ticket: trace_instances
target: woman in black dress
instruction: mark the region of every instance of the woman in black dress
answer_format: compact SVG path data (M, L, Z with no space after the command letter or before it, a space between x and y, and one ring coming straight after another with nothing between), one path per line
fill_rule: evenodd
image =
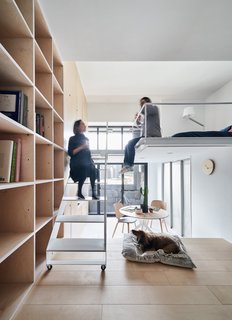
M73 129L74 136L70 137L68 147L68 153L71 158L70 161L70 176L74 182L78 182L78 192L77 194L79 199L86 199L82 194L82 187L87 177L90 177L90 181L92 189L92 197L97 200L98 198L95 193L95 181L97 177L97 170L91 157L91 153L89 147L89 141L87 137L82 133L86 131L86 127L85 123L81 120L77 120L74 124Z

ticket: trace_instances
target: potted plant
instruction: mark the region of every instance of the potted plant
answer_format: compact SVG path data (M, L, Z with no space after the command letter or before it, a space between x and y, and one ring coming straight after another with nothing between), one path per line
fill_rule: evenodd
M143 203L141 203L141 208L144 213L148 213L148 188L146 185L143 189L141 186L140 191L140 192L143 197Z

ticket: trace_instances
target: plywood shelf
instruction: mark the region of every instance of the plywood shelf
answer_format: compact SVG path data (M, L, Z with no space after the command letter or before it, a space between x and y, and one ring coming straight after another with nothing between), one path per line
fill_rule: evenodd
M40 37L50 37L51 39L51 35L49 30L45 19L43 15L40 7L38 2L36 0L35 2L35 38Z
M61 122L62 124L63 120L63 119L55 109L54 112L54 122Z
M25 21L24 17L16 3L13 1L1 1L0 20L0 37L25 38L32 37L32 34L30 29ZM11 22L14 21L14 23Z
M51 109L52 107L51 105L48 101L43 95L38 88L35 88L35 101L36 107L40 108Z
M50 217L37 217L36 220L36 232L37 232L43 228L46 224L50 222L52 218Z
M61 89L63 90L63 65L60 58L57 50L54 44L53 45L53 72L55 77L58 82Z
M53 179L37 179L36 181L35 179L35 184L42 184L52 182L55 180Z
M54 143L53 146L54 146L54 150L57 151L63 151L64 149L64 148Z
M64 134L63 136L64 130L64 126L63 122L54 122L54 144L58 145L59 146L63 147L64 139Z
M64 171L62 167L61 168L60 163L64 163L64 154L63 149L55 149L54 152L54 178L63 178L64 176Z
M31 233L23 233L3 232L5 233L0 233L0 263L10 256L11 254L21 246L29 239L34 235Z
M43 226L43 228L41 228L36 232L35 239L36 250L35 254L35 258L40 257L40 258L43 256L45 258L46 249L48 244L49 238L52 230L53 222L53 217L51 217L50 221ZM43 262L40 259L39 263ZM37 260L36 263L37 265Z
M3 312L0 312L0 318L3 320L7 320L11 319L19 307L23 302L27 295L30 291L32 287L32 283L30 282L28 283L4 284L4 283L0 285L0 310Z
M54 209L59 207L64 189L63 133L64 127L63 114L63 66L44 18L38 0L2 0L0 8L0 90L21 90L28 98L28 118L26 127L6 116L0 112L0 139L12 140L20 137L22 144L22 151L20 175L20 182L10 183L0 183L0 201L1 205L0 214L1 223L0 228L0 319L11 319L36 280L45 264L45 256L47 244L52 230L54 217ZM36 132L36 112L44 116L44 137Z
M45 254L41 254L37 253L36 257L35 266L35 279L39 279L38 278L43 270L46 268L46 256Z
M34 73L33 64L33 39L31 38L3 38L2 40L1 38L1 43L10 55L18 65L28 77L32 82L33 80L33 71Z
M52 142L44 137L37 133L35 134L36 144L47 144L45 145L49 144L52 144Z
M11 56L3 46L4 45L0 44L0 75L1 73L0 81L0 85L4 85L8 84L8 86L32 86L33 84L31 80L29 78L19 66L18 64Z
M53 97L52 77L52 73L48 72L36 72L35 77L35 84L37 89L39 90L49 103L50 104L52 105Z
M48 63L42 51L37 42L35 44L35 71L38 72L52 72L51 68Z
M0 132L0 138L2 139L15 140L16 138L20 138L21 140L21 146L22 150L21 153L20 174L20 182L34 181L34 148L33 150L34 144L34 137L33 135L21 134L8 133Z
M9 133L22 134L33 135L33 131L17 122L6 116L0 112L0 132Z
M16 4L17 4L18 8L23 16L23 17L25 20L25 22L28 26L32 35L34 32L34 16L33 12L34 8L33 1L29 0L15 0Z
M51 144L36 144L36 179L52 179L53 177L53 158L52 153L53 155L53 149Z
M0 190L4 190L16 188L20 188L29 186L33 186L34 184L33 180L32 182L20 182L4 183L0 183Z

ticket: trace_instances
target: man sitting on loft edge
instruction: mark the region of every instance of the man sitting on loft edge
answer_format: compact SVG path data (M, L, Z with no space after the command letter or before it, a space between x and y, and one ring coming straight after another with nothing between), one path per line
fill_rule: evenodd
M120 172L122 175L126 172L133 171L134 160L135 156L135 146L140 139L145 136L145 121L146 123L146 130L147 128L146 136L149 137L161 137L160 121L159 110L157 106L152 104L152 103L151 99L147 97L144 97L140 99L140 104L141 108L146 104L145 108L144 107L141 113L143 114L138 117L137 118L138 114L135 115L136 120L136 124L139 125L141 124L142 128L142 133L140 137L134 138L129 141L125 148L124 153L124 162L123 167ZM141 118L144 118L145 114L145 109L146 107L146 120Z

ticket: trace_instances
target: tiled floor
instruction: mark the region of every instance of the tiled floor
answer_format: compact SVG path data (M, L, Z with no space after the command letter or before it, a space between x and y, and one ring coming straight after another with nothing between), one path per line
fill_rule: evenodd
M126 261L121 254L123 236L119 228L113 240L111 236L116 222L115 218L108 218L108 248L107 252L108 260L105 272L101 272L100 266L54 266L51 271L45 270L37 284L16 316L14 320L35 320L39 319L60 320L141 320L209 320L232 320L232 245L222 239L183 239L188 251L198 269L191 270L159 264L145 264ZM88 231L82 230L83 234L92 230L88 227Z

